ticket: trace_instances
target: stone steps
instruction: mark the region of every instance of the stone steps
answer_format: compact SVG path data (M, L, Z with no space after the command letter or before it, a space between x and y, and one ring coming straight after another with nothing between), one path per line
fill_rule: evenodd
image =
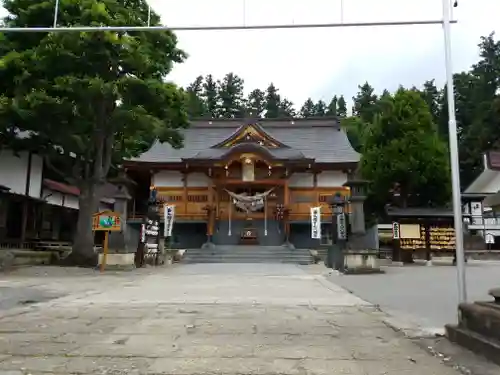
M483 355L495 363L500 364L500 304L493 302L478 302L474 303L464 303L459 306L460 316L460 320L458 325L446 325L446 333L448 338L452 341L473 351Z
M184 256L183 263L282 263L305 264L309 264L313 263L313 258L308 250L304 249L291 249L281 246L243 246L216 246L210 249L191 249L187 250Z

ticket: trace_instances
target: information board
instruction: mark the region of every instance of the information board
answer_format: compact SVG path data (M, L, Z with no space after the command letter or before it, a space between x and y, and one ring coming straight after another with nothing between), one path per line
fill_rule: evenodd
M417 225L419 227L420 235L420 236L416 238L403 238L403 236L401 236L400 243L400 248L406 250L416 250L425 249L427 244L426 241L426 233L425 226L423 225ZM418 232L414 233L414 237L417 237L416 236ZM402 232L403 225L400 226Z
M93 220L92 231L121 231L121 222L120 213L111 211L103 211L93 215Z

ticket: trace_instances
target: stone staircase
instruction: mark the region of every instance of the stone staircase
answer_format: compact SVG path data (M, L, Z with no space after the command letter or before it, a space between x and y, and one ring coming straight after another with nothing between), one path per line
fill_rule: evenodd
M447 337L452 341L472 351L482 355L494 362L500 365L500 289L496 289L489 293L495 297L495 302L486 302L464 303L459 306L460 314L459 325L446 325L446 331Z
M182 263L277 263L300 264L312 264L314 261L308 249L293 249L283 246L225 245L217 245L212 248L196 249L188 249L184 255Z

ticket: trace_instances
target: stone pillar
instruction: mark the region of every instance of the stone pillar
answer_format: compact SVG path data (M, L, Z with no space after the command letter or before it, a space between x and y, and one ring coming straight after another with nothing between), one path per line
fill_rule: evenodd
M351 191L351 195L350 199L352 210L350 221L352 234L366 234L364 208L364 202L366 198L364 191L364 187L367 182L359 179L355 179L351 177L344 185L350 187Z
M120 213L120 217L122 225L122 232L111 232L109 236L109 251L112 253L135 253L136 249L135 246L132 246L130 236L131 232L128 227L127 222L127 215L128 203L131 198L125 183L118 183L115 185L117 189L113 197L115 200L114 207L114 211Z

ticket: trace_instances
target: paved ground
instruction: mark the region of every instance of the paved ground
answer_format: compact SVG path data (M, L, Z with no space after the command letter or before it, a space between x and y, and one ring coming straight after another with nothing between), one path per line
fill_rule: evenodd
M332 274L328 279L334 283L344 287L365 300L378 305L385 311L395 315L404 316L407 321L432 330L442 330L446 323L456 323L458 302L456 268L451 266L407 266L403 267L385 267L386 274L337 276ZM500 262L478 262L470 261L466 269L469 301L492 300L488 295L488 290L496 286L500 286Z
M0 311L0 374L18 375L23 374L168 374L172 375L213 374L281 374L312 375L329 374L382 375L457 375L456 371L384 324L385 315L357 297L324 279L315 267L303 268L290 265L188 265L156 270L139 270L129 273L99 275L87 270L73 271L46 269L33 276L34 269L0 277L1 286L12 288L35 288L39 291L64 294L65 297L30 306Z

